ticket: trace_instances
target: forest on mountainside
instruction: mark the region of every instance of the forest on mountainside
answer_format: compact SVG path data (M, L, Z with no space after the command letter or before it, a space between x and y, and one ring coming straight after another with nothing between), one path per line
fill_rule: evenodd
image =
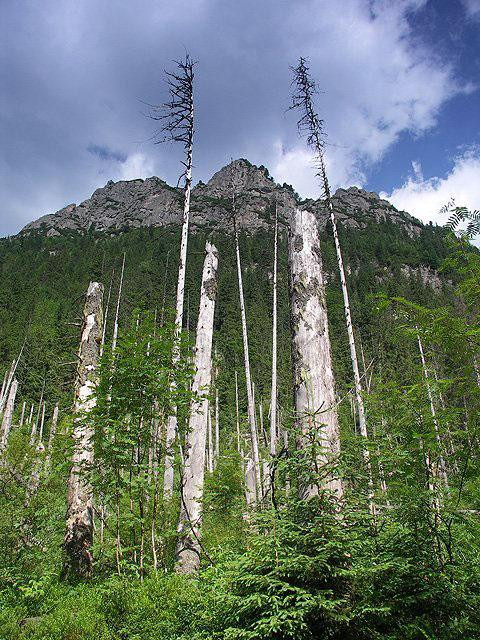
M292 107L300 112L299 127L312 151L323 194L324 228L315 202L301 201L291 190L282 202L266 170L259 171L268 184L250 190L262 194L263 225L253 230L242 224L244 160L235 161L212 179L216 196L207 196L212 210L228 212L228 224L190 228L194 125L194 63L188 54L167 77L171 101L150 110L152 119L161 122L160 133L184 148L183 189L167 189L182 211L180 224L104 230L54 227L74 206L41 220L15 237L0 240L0 362L2 368L0 454L0 636L2 640L335 639L445 640L480 637L479 456L480 351L479 314L480 253L466 239L453 233L460 221L470 220L469 233L477 233L480 214L453 207L450 229L422 225L385 202L378 218L370 217L371 203L350 222L330 192L324 150L323 122L314 110L315 86L303 57L294 70Z
M247 518L236 427L235 377L238 384L241 441L248 447L248 419L233 238L223 233L210 236L219 250L218 302L214 319L215 381L219 399L219 455L206 477L202 543L206 553L199 582L173 574L179 501L158 499L152 548L153 471L147 455L138 466L131 453L136 444L120 429L120 448L97 451L102 468L95 467L94 491L108 495L105 528L95 513L94 576L85 586L59 582L65 511L65 489L71 459L72 393L84 292L90 279L105 283L105 298L114 275L106 329L107 345L111 343L123 254L125 266L119 323L118 376L110 380L111 356L107 347L101 366L99 398L123 396L127 405L118 408L120 422L141 407L133 402L140 375L152 383L161 379L160 370L136 359L135 351L150 348L165 369L171 351L179 229L136 229L113 235L20 236L1 241L2 367L5 372L25 344L17 373L19 386L14 418L2 472L2 633L5 638L104 638L141 637L328 637L410 637L475 637L478 584L478 390L473 363L479 264L478 252L450 238L445 230L428 226L414 239L399 226L388 222L359 229L339 228L348 273L357 342L361 343L371 462L375 477L376 516L373 523L368 503L368 481L356 432L346 331L331 231L322 232L321 247L327 279L327 303L341 432L341 472L347 483L340 523L327 493L305 503L297 499L296 486L305 462L291 447L279 457L275 481L275 507L268 496L261 508ZM258 418L261 409L268 439L271 363L273 232L241 233L246 311ZM291 360L286 232L280 231L278 282L278 406L282 428L295 440ZM197 320L205 233L191 234L187 265L184 354L191 353ZM449 488L436 487L442 504L432 505L425 473L425 446L434 458L444 451ZM120 466L126 479L133 473L134 483L120 487L122 563L116 566L113 501L114 469ZM45 403L43 452L30 440L29 407L34 406L32 422L41 420L40 397ZM47 448L55 404L59 404L59 421L50 453ZM432 394L442 443L435 440L428 389ZM430 379L425 380L415 329L421 335ZM186 428L186 408L190 399L187 382L183 387L182 433ZM26 503L26 498L40 463L38 486ZM425 283L418 266L431 267L432 280ZM145 532L142 573L139 564L142 526ZM100 405L98 420L113 432L116 426L106 422ZM185 354L184 381L193 375ZM262 435L261 456L268 461L268 448ZM138 495L144 495L145 513L140 516ZM23 403L26 407L23 427L19 425ZM162 446L157 450L161 476ZM164 383L160 395L169 403ZM181 482L177 465L175 488ZM157 343L153 343L155 316Z

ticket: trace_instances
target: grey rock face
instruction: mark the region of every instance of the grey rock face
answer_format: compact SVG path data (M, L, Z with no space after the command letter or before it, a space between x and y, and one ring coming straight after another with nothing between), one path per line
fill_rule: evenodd
M50 235L57 235L65 231L86 232L90 230L110 232L117 232L130 228L155 226L159 227L181 223L183 205L181 189L172 187L156 176L144 180L140 179L129 181L109 182L102 188L97 189L90 198L78 205L70 204L54 214L45 215L25 226L21 233L40 231ZM273 222L274 208L277 203L280 218L286 218L297 203L297 198L290 186L276 184L265 168L255 166L242 158L233 162L237 195L238 227L252 232L270 227ZM410 235L418 235L423 225L405 212L399 212L389 203L374 193L352 187L348 189L338 189L333 198L333 202L338 221L354 228L365 226L369 221L377 222L389 219L396 223L404 225ZM214 174L207 184L199 183L193 188L192 197L191 222L193 230L212 228L231 231L232 163ZM323 227L327 223L328 215L321 200L308 200L304 205L315 210Z

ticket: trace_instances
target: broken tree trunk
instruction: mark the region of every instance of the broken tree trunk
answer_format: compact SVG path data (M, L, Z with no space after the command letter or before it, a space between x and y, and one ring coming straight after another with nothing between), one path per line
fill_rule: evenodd
M92 555L90 550L93 540L93 519L92 488L86 473L93 460L93 428L88 415L95 405L94 391L97 379L97 368L102 331L102 309L103 285L96 282L90 282L87 292L83 315L83 325L79 350L75 392L72 465L68 481L68 489L66 527L63 546L65 553L63 569L63 575L81 578L89 578L92 571Z
M215 246L207 242L203 273L199 314L197 328L195 352L195 374L191 391L195 394L190 417L186 445L184 466L182 475L181 506L179 522L179 538L177 548L177 571L181 573L192 573L200 568L201 542L200 544L203 493L208 413L208 394L210 389L212 373L212 346L214 317L217 287L218 254Z
M339 432L337 412L335 404L335 386L332 366L327 313L317 220L312 212L296 208L292 213L289 232L288 252L290 269L291 307L293 340L294 384L296 419L302 446L306 446L310 439L319 442L319 450L314 457L322 477L306 484L300 491L302 497L310 497L318 493L320 484L329 488L338 496L342 495L341 481L323 468L327 465L334 463L339 451Z
M10 389L8 395L2 420L0 438L0 452L7 448L8 439L11 427L13 415L16 396L18 388L18 381L14 378L10 386Z

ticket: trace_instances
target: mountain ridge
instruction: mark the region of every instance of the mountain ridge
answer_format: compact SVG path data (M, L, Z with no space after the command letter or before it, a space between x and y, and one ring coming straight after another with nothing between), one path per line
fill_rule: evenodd
M71 203L54 213L44 215L26 225L19 234L26 234L37 231L53 236L69 231L86 232L93 230L101 232L118 232L126 229L142 227L162 227L181 223L182 213L182 189L168 185L163 179L153 176L149 178L114 182L110 179L106 185L95 190L91 196L79 204ZM213 175L207 183L200 182L192 189L191 224L193 231L212 227L218 230L229 230L231 226L229 204L232 170L235 169L235 180L238 197L237 220L240 228L253 232L270 227L273 217L273 206L277 203L280 215L286 215L291 208L299 205L315 210L321 226L325 226L329 215L322 200L301 200L290 185L276 183L265 167L253 165L247 159L238 159L223 167ZM337 189L332 199L338 222L353 228L363 227L370 221L378 222L388 220L403 225L411 236L417 236L425 225L406 212L399 211L389 202L380 198L378 194L355 187Z

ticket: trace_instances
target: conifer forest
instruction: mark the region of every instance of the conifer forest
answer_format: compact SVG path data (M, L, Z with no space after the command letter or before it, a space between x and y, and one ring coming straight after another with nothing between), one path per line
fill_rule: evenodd
M156 178L108 183L84 202L43 217L0 243L0 640L421 640L480 639L480 254L476 247L480 214L454 202L445 203L449 225L424 224L373 193L354 188L331 190L321 94L305 57L292 66L290 103L303 144L316 162L311 169L323 194L319 200L302 200L293 186L277 184L266 168L242 159L231 160L206 183L196 181L195 144L205 132L197 124L197 61L188 54L166 67L164 103L145 105L155 144L170 144L181 156L176 187Z

